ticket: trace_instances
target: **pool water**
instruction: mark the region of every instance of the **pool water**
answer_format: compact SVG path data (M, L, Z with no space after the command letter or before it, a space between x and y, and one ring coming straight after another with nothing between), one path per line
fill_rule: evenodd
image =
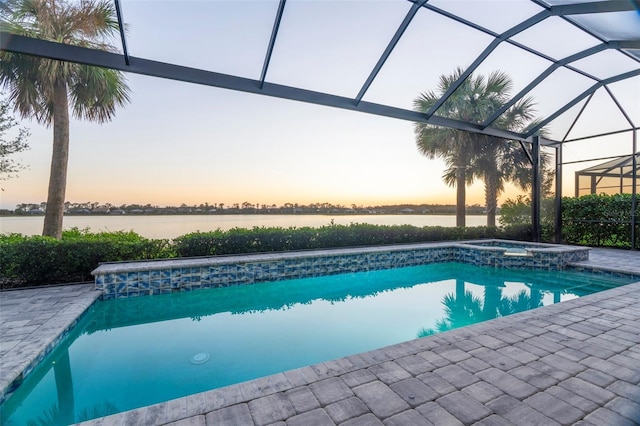
M0 422L9 425L45 424L61 425L94 418L365 351L529 309L563 301L628 283L631 279L607 278L571 271L549 272L484 268L455 263L441 263L413 267L300 279L144 297L102 301L95 304L70 334L28 377L0 409Z

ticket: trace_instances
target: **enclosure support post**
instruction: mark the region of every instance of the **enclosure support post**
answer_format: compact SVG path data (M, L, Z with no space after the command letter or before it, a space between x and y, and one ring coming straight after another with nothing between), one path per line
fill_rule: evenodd
M540 137L535 135L532 139L532 154L533 166L532 171L533 175L532 184L532 240L535 242L541 242L541 199L541 184L540 161Z
M555 229L554 238L555 243L562 243L562 170L563 166L562 164L563 160L562 155L562 146L560 143L556 148L555 185L555 221L554 225Z
M632 194L631 217L631 249L634 250L636 249L636 228L637 216L636 212L637 208L637 177L638 179L637 170L638 165L637 162L637 135L638 131L634 129L633 133L632 146L633 151L632 158Z

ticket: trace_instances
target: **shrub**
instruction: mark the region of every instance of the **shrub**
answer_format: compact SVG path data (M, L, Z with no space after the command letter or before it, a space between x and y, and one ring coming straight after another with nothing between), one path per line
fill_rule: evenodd
M100 262L149 259L169 257L173 254L168 240L151 240L144 238L133 232L91 233L87 230L73 229L64 232L61 241L50 237L13 235L0 235L0 284L4 288L20 286L86 281L92 279L90 272L98 266Z
M417 227L409 225L395 226L361 224L331 225L316 228L273 228L257 227L250 229L235 228L227 231L195 232L174 239L174 249L179 257L218 255L263 252L275 252L296 250L412 243L435 241L448 241L466 239L495 238L530 240L530 225L511 226L506 228L488 227L470 227L466 228L450 227Z
M532 212L531 197L520 195L513 199L507 199L501 206L499 222L504 227L518 226L519 227L530 226L532 218ZM541 215L542 241L553 241L555 232L555 202L554 198L543 198L541 201Z
M563 237L568 243L592 246L599 246L631 248L631 222L632 200L631 194L617 194L613 195L599 194L592 194L574 198L570 197L563 198L562 218L563 222ZM640 220L640 202L636 207L636 227ZM640 243L640 237L636 231L636 244Z

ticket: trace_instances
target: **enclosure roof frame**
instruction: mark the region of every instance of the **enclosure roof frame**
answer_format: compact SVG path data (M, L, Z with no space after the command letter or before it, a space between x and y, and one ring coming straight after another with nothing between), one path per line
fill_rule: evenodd
M120 29L120 40L122 53L106 52L90 48L84 48L16 35L6 31L0 31L0 50L109 68L121 71L187 82L350 110L410 121L423 123L528 143L541 129L581 100L608 84L640 75L640 55L636 56L626 51L640 49L640 39L628 40L606 40L595 31L572 18L577 15L591 15L633 11L640 7L640 2L625 0L568 2L563 4L561 0L529 0L541 8L540 12L524 20L501 33L497 33L476 23L433 5L426 0L405 0L412 4L410 8L355 97L351 98L281 84L269 83L268 78L269 65L277 40L279 27L286 8L286 0L279 0L272 31L259 80L257 80L169 63L131 56L127 48L124 20L119 0L113 0ZM449 89L426 113L361 100L411 23L417 12L422 9L426 9L492 37L492 41ZM436 114L451 95L502 42L510 44L551 62L550 66L489 118L481 124L450 119ZM579 96L541 120L541 124L525 132L514 132L491 126L499 116L521 99L561 66L593 80L593 85ZM529 46L514 40L514 36L552 16L562 18L590 36L600 40L601 44L561 59L555 59ZM606 49L615 50L638 63L637 69L605 79L599 78L571 64L576 61L587 57ZM540 143L554 146L564 141L552 141L545 139ZM627 117L627 112L620 106L622 113Z

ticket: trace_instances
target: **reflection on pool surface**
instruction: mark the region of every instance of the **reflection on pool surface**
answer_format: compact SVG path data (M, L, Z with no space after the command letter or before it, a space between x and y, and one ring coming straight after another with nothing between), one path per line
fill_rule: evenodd
M48 356L3 405L1 417L6 424L24 425L31 421L49 424L65 424L130 409L392 344L513 313L566 300L631 282L623 279L608 279L570 271L550 272L485 268L456 263L441 263L413 267L291 280L146 297L110 300L97 303L62 344Z

